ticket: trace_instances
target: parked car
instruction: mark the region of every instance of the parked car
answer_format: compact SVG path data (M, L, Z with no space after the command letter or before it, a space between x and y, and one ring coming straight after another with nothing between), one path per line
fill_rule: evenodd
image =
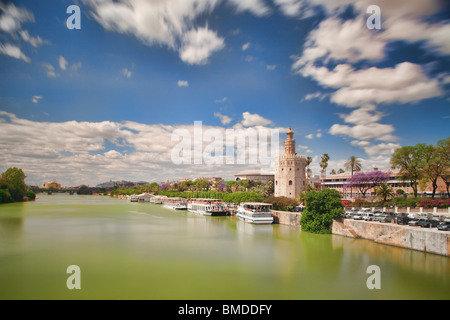
M423 220L421 219L418 224L420 227L427 228L437 227L439 224L440 223L436 220L432 219L427 219Z
M390 215L386 214L385 215L381 215L378 219L379 222L386 223L392 223L393 219L394 218Z
M298 206L296 206L293 210L293 212L300 212L300 213L304 211L305 207L306 206L300 205Z
M410 218L407 216L397 216L396 219L396 223L400 225L408 225L409 221L410 223Z
M428 219L424 218L420 218L422 219L417 219L409 221L408 224L410 226L420 226L420 223L422 223L426 221Z
M353 214L353 220L363 220L362 214L360 213L357 213Z
M450 221L447 221L447 220L443 222L437 226L437 229L441 231L450 231Z
M374 219L374 214L371 212L366 212L362 214L362 219L366 221L373 221Z

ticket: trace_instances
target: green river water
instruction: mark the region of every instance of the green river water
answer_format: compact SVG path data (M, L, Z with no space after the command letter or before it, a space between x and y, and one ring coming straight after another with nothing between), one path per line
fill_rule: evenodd
M0 299L167 299L176 300L199 299L275 299L450 299L450 261L448 257L377 244L371 241L330 235L315 235L300 231L296 228L280 225L255 226L241 222L236 217L205 217L182 211L173 211L150 203L135 203L103 196L85 196L57 194L51 196L40 194L35 202L0 205ZM69 290L66 285L67 269L72 264L80 267L81 290ZM367 268L372 265L380 266L381 275L381 289L368 290L366 283L368 277Z

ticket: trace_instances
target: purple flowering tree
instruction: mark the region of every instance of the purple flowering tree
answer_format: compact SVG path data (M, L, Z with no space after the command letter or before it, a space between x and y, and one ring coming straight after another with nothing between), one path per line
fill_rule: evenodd
M381 171L376 170L368 173L360 172L356 174L350 179L348 179L344 187L350 187L357 188L365 199L367 191L376 187L383 183L387 182L390 176L390 172L386 173Z
M218 190L222 192L225 190L223 189L226 189L228 185L227 184L226 182L222 181L218 183L217 186Z
M167 189L168 191L168 185L166 183L162 183L160 186L160 190L166 191Z

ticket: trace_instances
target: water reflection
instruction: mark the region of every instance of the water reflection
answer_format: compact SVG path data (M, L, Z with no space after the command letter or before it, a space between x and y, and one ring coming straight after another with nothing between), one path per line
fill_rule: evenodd
M83 197L58 195L42 196L38 201L21 206L9 205L0 208L0 298L42 297L43 291L48 298L63 297L69 295L64 289L66 266L77 263L84 270L83 281L90 289L79 293L84 298L106 298L201 299L232 299L385 298L419 298L426 297L449 298L449 258L378 244L371 241L330 235L317 235L301 232L298 228L281 225L256 225L245 223L234 217L206 217L183 211L173 211L154 204L136 203L104 197ZM373 264L381 266L383 280L381 292L370 292L366 287L366 267Z

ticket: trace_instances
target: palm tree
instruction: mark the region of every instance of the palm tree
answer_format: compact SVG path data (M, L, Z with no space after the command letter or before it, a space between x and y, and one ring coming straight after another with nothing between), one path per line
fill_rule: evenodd
M309 174L311 171L309 167L312 162L312 158L308 156L306 159L305 165L306 167L306 185L309 185Z
M349 170L351 170L351 177L353 181L353 177L354 171L360 171L362 167L361 163L357 158L356 156L351 156L349 160L344 164L346 169ZM352 196L352 192L353 188L351 185L351 198Z
M326 169L328 165L328 162L330 158L328 154L323 154L321 158L320 168L321 166L322 170L323 174L324 172L324 180L326 177Z
M385 203L389 198L393 198L395 194L394 193L392 186L386 183L381 183L376 189L376 195L377 195L384 199L383 200Z

